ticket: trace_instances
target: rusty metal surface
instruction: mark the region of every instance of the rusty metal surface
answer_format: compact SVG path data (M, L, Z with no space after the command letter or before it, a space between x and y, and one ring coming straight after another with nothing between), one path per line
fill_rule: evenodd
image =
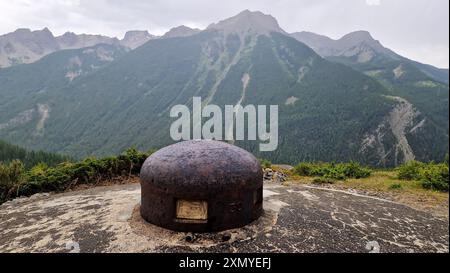
M141 215L146 221L172 230L198 232L217 231L241 227L259 218L262 213L262 196L263 174L258 160L252 155L239 147L216 141L202 140L181 142L162 149L155 153L146 160L141 171ZM207 201L207 221L199 221L176 218L177 204L179 200L198 202L199 201Z

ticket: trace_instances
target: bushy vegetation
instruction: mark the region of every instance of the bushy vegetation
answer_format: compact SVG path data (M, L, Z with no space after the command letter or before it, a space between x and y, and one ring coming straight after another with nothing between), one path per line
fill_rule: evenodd
M351 178L356 178L356 179L368 177L371 175L371 170L368 168L362 166L358 163L354 162L346 163L340 163L336 164L332 163L306 163L304 162L297 165L294 170L295 173L302 176L311 176L322 177L327 179L340 180L345 180Z
M397 168L398 174L399 179L420 181L424 188L442 191L449 191L449 170L448 159L447 162L441 163L424 163L416 161L411 161Z
M20 183L23 179L25 171L24 165L20 160L15 160L10 163L6 164L0 163L0 204L7 199L10 194L12 195L14 187Z
M28 151L25 149L15 145L10 144L1 140L0 141L0 163L9 163L15 160L19 160L23 163L25 168L29 169L38 164L39 163L44 163L50 166L54 166L62 162L71 161L70 157L60 155L41 151Z
M319 177L318 177L313 180L313 184L333 184L337 182L337 180L331 178Z
M419 172L426 164L421 162L415 161L411 161L397 168L398 173L398 177L399 179L408 180L420 180L420 176Z
M38 164L31 169L27 171L21 161L15 160L8 164L0 164L0 203L12 198L19 196L28 196L39 192L62 191L77 184L89 184L119 176L127 176L139 174L141 166L150 153L144 153L140 152L135 149L130 149L121 155L114 157L109 157L101 159L89 158L76 163L68 162L59 164L54 167L50 167L43 163Z
M269 160L263 159L259 159L260 163L263 169L264 168L270 168L272 164Z
M403 188L401 184L397 183L393 184L388 188L394 190L398 190Z
M313 163L303 162L294 167L294 173L301 176L317 177L313 181L313 183L320 184L332 184L339 180L344 180L352 178L357 179L369 177L372 173L371 169L362 166L354 162L333 164L335 163ZM424 163L416 161L411 161L397 168L397 178L402 180L419 181L424 189L428 189L449 192L449 174L448 155L443 163ZM391 189L400 189L403 187L399 184L392 185Z

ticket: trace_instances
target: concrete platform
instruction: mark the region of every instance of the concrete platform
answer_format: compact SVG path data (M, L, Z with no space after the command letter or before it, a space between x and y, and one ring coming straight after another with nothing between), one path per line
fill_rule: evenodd
M334 252L449 252L449 228L448 221L408 207L381 199L339 191L299 185L291 186L283 186L276 184L266 184L264 191L264 217L244 228L213 234L192 234L172 232L146 223L140 218L138 211L140 196L140 184L130 184L118 186L93 188L88 190L14 200L0 206L0 252Z

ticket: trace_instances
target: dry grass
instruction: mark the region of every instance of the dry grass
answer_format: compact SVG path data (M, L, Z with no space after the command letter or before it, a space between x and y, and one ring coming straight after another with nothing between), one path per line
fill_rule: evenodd
M397 174L393 171L375 171L370 177L361 179L349 179L345 181L339 181L332 185L325 185L328 187L345 190L351 189L369 195L376 196L404 204L417 209L427 211L439 216L448 218L449 214L449 193L435 191L422 188L420 182L412 181L400 180L396 178ZM291 174L286 184L294 183L309 184L313 184L314 177L303 177Z
M132 176L123 176L115 177L111 179L101 180L95 183L89 184L81 184L73 186L66 190L67 191L77 191L84 190L97 187L107 186L120 185L129 184L140 183L139 177L134 175L130 175Z

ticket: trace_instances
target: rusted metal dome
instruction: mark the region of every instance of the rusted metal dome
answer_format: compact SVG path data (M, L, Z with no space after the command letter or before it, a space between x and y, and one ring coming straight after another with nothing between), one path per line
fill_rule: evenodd
M262 197L263 175L259 162L253 155L238 147L223 142L206 140L180 142L162 149L150 156L145 162L141 171L141 215L146 221L159 226L174 230L196 232L218 231L241 227L259 218L262 213Z

